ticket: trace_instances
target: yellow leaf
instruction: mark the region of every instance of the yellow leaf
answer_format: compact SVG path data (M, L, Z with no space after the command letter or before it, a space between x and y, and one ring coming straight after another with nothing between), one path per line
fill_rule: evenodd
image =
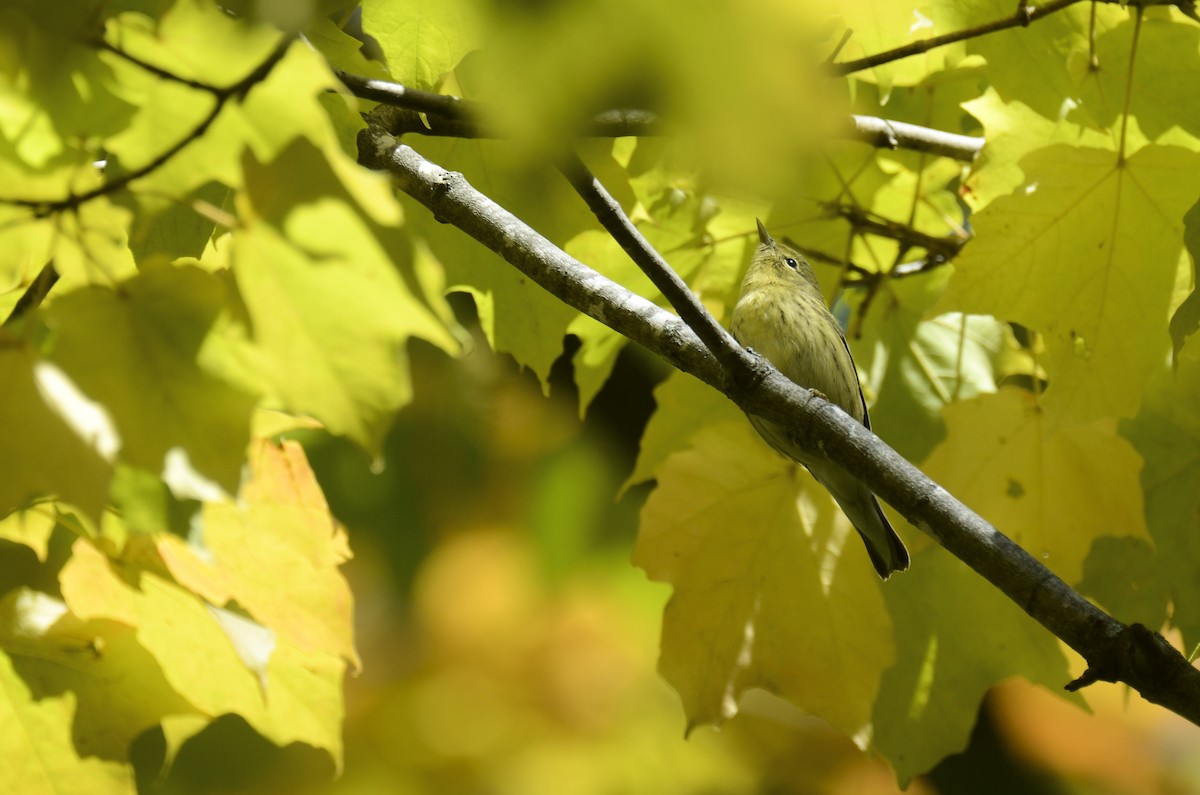
M34 551L40 561L45 562L50 538L57 521L57 514L49 504L42 503L25 510L16 512L0 521L0 537L9 541L27 546Z
M253 475L241 490L237 503L207 503L203 515L203 556L176 536L163 533L158 540L158 551L177 582L220 607L233 600L261 623L300 648L342 657L358 667L359 660L353 644L353 602L349 586L338 567L350 557L344 532L335 524L300 445L288 441L281 447L258 439L251 446L250 469Z
M262 671L252 671L241 658L233 640L217 621L209 605L202 599L151 570L137 570L136 585L130 583L88 542L80 539L62 576L64 593L73 611L100 619L110 614L133 619L138 644L152 655L170 688L210 720L232 711L242 716L256 731L279 745L300 741L328 750L340 766L342 743L340 734L343 712L341 691L344 663L335 656L319 651L302 651L278 636Z
M0 734L0 790L27 795L133 795L136 791L132 769L124 765L92 757L85 758L75 747L71 735L72 720L75 712L75 698L69 693L37 698L22 677L15 670L13 662L7 655L0 653L0 722L5 728Z
M724 720L736 712L738 699L748 688L763 688L822 718L864 743L882 672L894 661L892 625L882 599L879 584L856 534L827 493L801 467L778 456L757 438L744 420L710 426L695 435L692 449L669 457L657 470L658 485L643 509L635 560L653 579L671 583L676 590L665 611L660 670L681 695L690 726Z
M1003 388L1000 392L954 403L946 408L947 438L935 450L922 468L939 483L1070 583L1079 582L1082 566L1094 540L1100 535L1126 535L1149 540L1142 509L1143 500L1139 477L1142 460L1130 444L1118 434L1111 420L1070 428L1053 428L1031 394L1015 388Z
M155 726L166 714L195 713L195 708L170 688L156 660L138 643L132 628L122 623L108 620L85 621L71 612L62 600L23 587L11 592L0 604L0 644L14 664L15 671L39 701L69 692L73 712L63 721L71 726L71 745L66 749L54 749L56 742L42 737L47 756L64 751L116 761L129 761L130 744L145 731Z
M55 359L89 397L101 402L112 415L121 436L121 459L152 472L162 472L168 451L181 447L197 470L232 492L238 483L255 397L222 378L207 351L220 313L225 310L229 300L226 286L218 277L191 266L177 267L151 267L114 288L96 286L70 292L53 303L48 316L56 334Z
M6 462L5 476L0 479L0 515L6 514L32 498L45 495L57 496L75 505L94 519L98 518L106 500L113 469L95 447L82 437L57 407L49 401L38 378L38 365L31 353L17 346L0 346L0 381L4 386L0 393L0 459Z
M1141 149L1122 164L1111 151L1054 145L1028 155L1020 161L1027 180L1025 187L993 203L976 217L977 236L955 264L955 273L936 312L957 310L994 315L1002 320L1015 321L1045 334L1051 380L1044 404L1058 422L1085 422L1104 416L1132 416L1138 409L1148 379L1169 346L1166 322L1182 247L1183 215L1196 199L1194 187L1200 176L1200 158L1193 152L1170 146Z
M379 225L363 215L324 154L298 138L267 166L246 158L247 187L238 197L239 212L252 221L232 234L233 271L250 317L254 339L263 353L262 370L286 410L314 415L333 432L350 438L375 455L396 411L412 394L403 344L415 335L449 351L458 347L434 308L443 299L417 287L418 277L412 272L411 243L404 231Z

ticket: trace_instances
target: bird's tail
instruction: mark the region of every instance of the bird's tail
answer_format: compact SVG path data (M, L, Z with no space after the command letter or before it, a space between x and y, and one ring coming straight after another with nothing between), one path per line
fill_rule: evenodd
M875 495L864 484L839 469L831 479L829 471L813 472L816 477L827 488L862 538L873 565L881 578L886 580L892 573L906 570L910 563L909 554L904 544L887 519Z
M910 564L909 554L904 544L886 518L876 497L872 494L871 499L876 517L867 530L862 529L858 523L853 523L863 540L872 563L880 577L885 580L894 572L907 570Z

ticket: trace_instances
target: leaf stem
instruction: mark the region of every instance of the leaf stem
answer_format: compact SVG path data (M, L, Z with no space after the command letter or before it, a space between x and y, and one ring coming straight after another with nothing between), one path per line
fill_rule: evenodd
M1129 113L1132 92L1135 64L1144 10L1142 6L1138 6L1135 17L1135 24L1131 43L1122 115L1122 120L1117 163L1118 167L1123 166L1126 160L1126 135L1130 112Z

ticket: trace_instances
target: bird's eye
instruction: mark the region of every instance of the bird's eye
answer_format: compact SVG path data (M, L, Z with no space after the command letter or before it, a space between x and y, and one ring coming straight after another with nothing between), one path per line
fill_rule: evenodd
M785 262L788 266L794 270L798 268L798 264L796 259L790 257L786 257Z

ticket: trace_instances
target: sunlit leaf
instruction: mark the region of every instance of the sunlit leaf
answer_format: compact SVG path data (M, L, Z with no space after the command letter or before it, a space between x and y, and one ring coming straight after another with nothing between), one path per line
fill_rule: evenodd
M405 278L411 267L411 244L401 231L376 224L362 213L317 149L299 140L270 164L247 163L247 171L255 178L239 199L242 213L262 219L234 233L232 255L239 290L249 312L254 341L263 352L265 374L286 409L316 415L332 432L344 434L374 453L392 419L392 413L409 399L411 389L402 344L415 335L453 351L458 346L417 286Z
M966 748L977 719L978 703L988 689L1015 675L1057 691L1071 679L1061 645L1009 600L944 550L936 547L914 556L911 576L899 576L888 582L884 595L894 621L898 664L885 672L874 711L875 747L891 761L902 783L941 760Z
M14 660L0 650L0 718L7 728L0 736L0 784L6 791L42 795L133 795L136 791L132 768L120 763L82 754L72 742L71 726L76 710L76 697L68 692L37 694L18 672Z
M738 700L748 688L763 688L822 718L850 736L866 737L881 675L895 659L891 623L864 547L829 495L800 466L773 453L743 421L711 426L697 434L690 450L669 456L657 470L659 484L644 507L634 560L654 579L672 584L675 592L665 611L660 671L680 694L690 727L723 721L736 713Z
M328 508L300 448L292 442L279 449L269 442L256 441L251 454L251 478L243 487L237 503L207 504L202 519L202 546L198 549L171 535L161 535L157 549L177 581L219 607L232 601L295 646L338 656L359 665L352 638L352 601L348 584L337 568L350 557L345 534L333 525Z
M1083 422L1107 415L1130 416L1137 411L1147 379L1169 343L1164 324L1181 252L1184 213L1195 201L1196 178L1200 178L1200 156L1175 146L1143 149L1121 164L1111 152L1057 145L1030 154L1020 163L1026 175L1026 187L992 203L976 219L976 239L966 247L939 308L989 314L1030 327L1045 334L1051 382L1043 405L1062 422Z
M0 480L0 514L6 514L35 497L56 496L74 504L94 518L98 517L104 505L112 472L111 465L96 447L93 439L80 434L81 424L71 417L69 407L46 390L44 378L39 379L41 364L28 352L19 347L0 345L0 382L5 386L0 392L0 459L9 463L8 474Z
M924 471L1071 584L1082 577L1083 564L1093 541L1101 535L1147 537L1138 478L1141 462L1131 445L1117 434L1112 422L1055 429L1031 394L1015 388L1005 388L998 392L955 403L944 410L948 435L923 464Z
M103 403L113 416L122 440L121 459L155 473L163 470L168 450L181 447L195 467L231 492L237 488L255 397L221 379L206 360L206 341L230 298L219 279L194 267L159 267L149 269L113 289L97 286L73 292L56 301L48 318L57 335L55 359L88 396Z
M1200 584L1195 575L1200 563L1200 410L1200 367L1194 341L1183 349L1177 373L1160 372L1154 380L1142 410L1137 417L1122 424L1122 429L1145 460L1140 482L1145 494L1145 519L1158 551L1155 568L1160 583L1168 589L1174 609L1170 621L1182 630L1189 646L1200 640ZM1117 603L1113 609L1123 609L1124 603Z

